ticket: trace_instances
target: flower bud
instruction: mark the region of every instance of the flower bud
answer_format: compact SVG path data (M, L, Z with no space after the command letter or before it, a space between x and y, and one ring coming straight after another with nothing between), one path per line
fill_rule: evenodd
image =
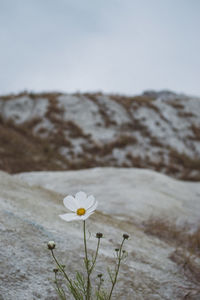
M56 245L54 241L49 241L47 245L49 250L53 250L54 249Z
M54 271L52 272L56 273L60 270L56 268L52 270Z
M100 233L96 233L96 238L98 238L99 239L103 237L103 234L99 232Z
M130 238L129 237L129 235L127 234L123 234L123 238L126 239Z

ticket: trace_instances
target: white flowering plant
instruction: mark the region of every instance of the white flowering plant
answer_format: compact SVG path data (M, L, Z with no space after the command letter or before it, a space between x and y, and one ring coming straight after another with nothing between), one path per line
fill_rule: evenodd
M97 245L95 253L90 260L88 253L86 233L86 219L94 213L98 205L98 203L93 195L88 196L83 192L78 192L74 197L70 195L64 198L63 202L66 208L72 212L60 215L60 218L68 222L71 221L83 221L83 239L85 256L84 260L84 264L85 272L81 273L81 272L76 271L74 278L71 278L66 270L66 267L59 262L55 255L55 249L56 245L54 241L48 241L48 247L55 262L56 266L53 270L55 278L54 281L56 290L58 295L61 300L66 300L67 298L66 294L65 287L60 279L61 276L66 282L66 285L70 292L73 298L77 300L110 300L112 297L114 288L117 282L121 261L127 256L127 252L123 248L125 240L129 238L128 234L123 234L121 243L119 248L115 249L116 257L116 264L112 272L108 267L108 274L110 279L111 285L110 289L106 291L104 290L103 283L104 283L103 274L97 274L96 276L98 280L97 286L93 287L91 281L91 276L94 270L99 251L100 243L101 239L104 235L100 232L96 233Z

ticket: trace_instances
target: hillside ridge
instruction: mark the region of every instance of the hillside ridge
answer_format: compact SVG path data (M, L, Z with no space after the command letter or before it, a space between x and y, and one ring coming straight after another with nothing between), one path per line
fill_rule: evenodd
M156 92L148 91L138 96L107 95L100 93L69 94L57 93L45 93L37 94L25 92L17 95L0 96L0 169L10 173L46 170L72 170L106 166L115 167L132 167L152 169L182 180L200 181L200 98L192 97L167 91Z

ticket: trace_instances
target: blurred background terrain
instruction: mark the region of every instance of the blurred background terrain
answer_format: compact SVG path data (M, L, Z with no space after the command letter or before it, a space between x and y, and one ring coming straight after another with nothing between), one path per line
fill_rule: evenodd
M15 173L29 171L52 170L74 170L101 166L149 168L172 176L179 179L196 181L200 181L200 99L167 91L157 92L150 91L138 96L131 97L119 95L110 95L99 93L66 94L58 93L29 93L25 92L20 94L0 97L0 169L10 173Z

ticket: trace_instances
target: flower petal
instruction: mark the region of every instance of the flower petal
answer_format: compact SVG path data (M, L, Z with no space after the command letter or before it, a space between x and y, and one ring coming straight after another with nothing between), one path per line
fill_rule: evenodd
M89 213L85 213L87 214L81 216L81 220L85 220L91 215L95 212L93 211Z
M60 218L64 220L70 222L68 221L81 220L80 216L76 215L78 214L70 213L65 214L59 215Z
M93 207L93 205L95 201L95 199L93 195L91 195L84 201L85 203L84 209L85 208L87 211L92 205Z
M63 202L65 206L65 207L74 212L76 212L76 211L79 207L79 203L78 205L77 200L72 196L70 195L64 198Z
M91 207L86 211L87 215L88 213L91 214L89 213L94 212L94 209L95 211L98 205L98 201L96 199L95 201Z
M85 192L79 191L81 192L76 193L75 198L79 206L79 208L85 208L85 207L84 205L87 198L87 196Z

